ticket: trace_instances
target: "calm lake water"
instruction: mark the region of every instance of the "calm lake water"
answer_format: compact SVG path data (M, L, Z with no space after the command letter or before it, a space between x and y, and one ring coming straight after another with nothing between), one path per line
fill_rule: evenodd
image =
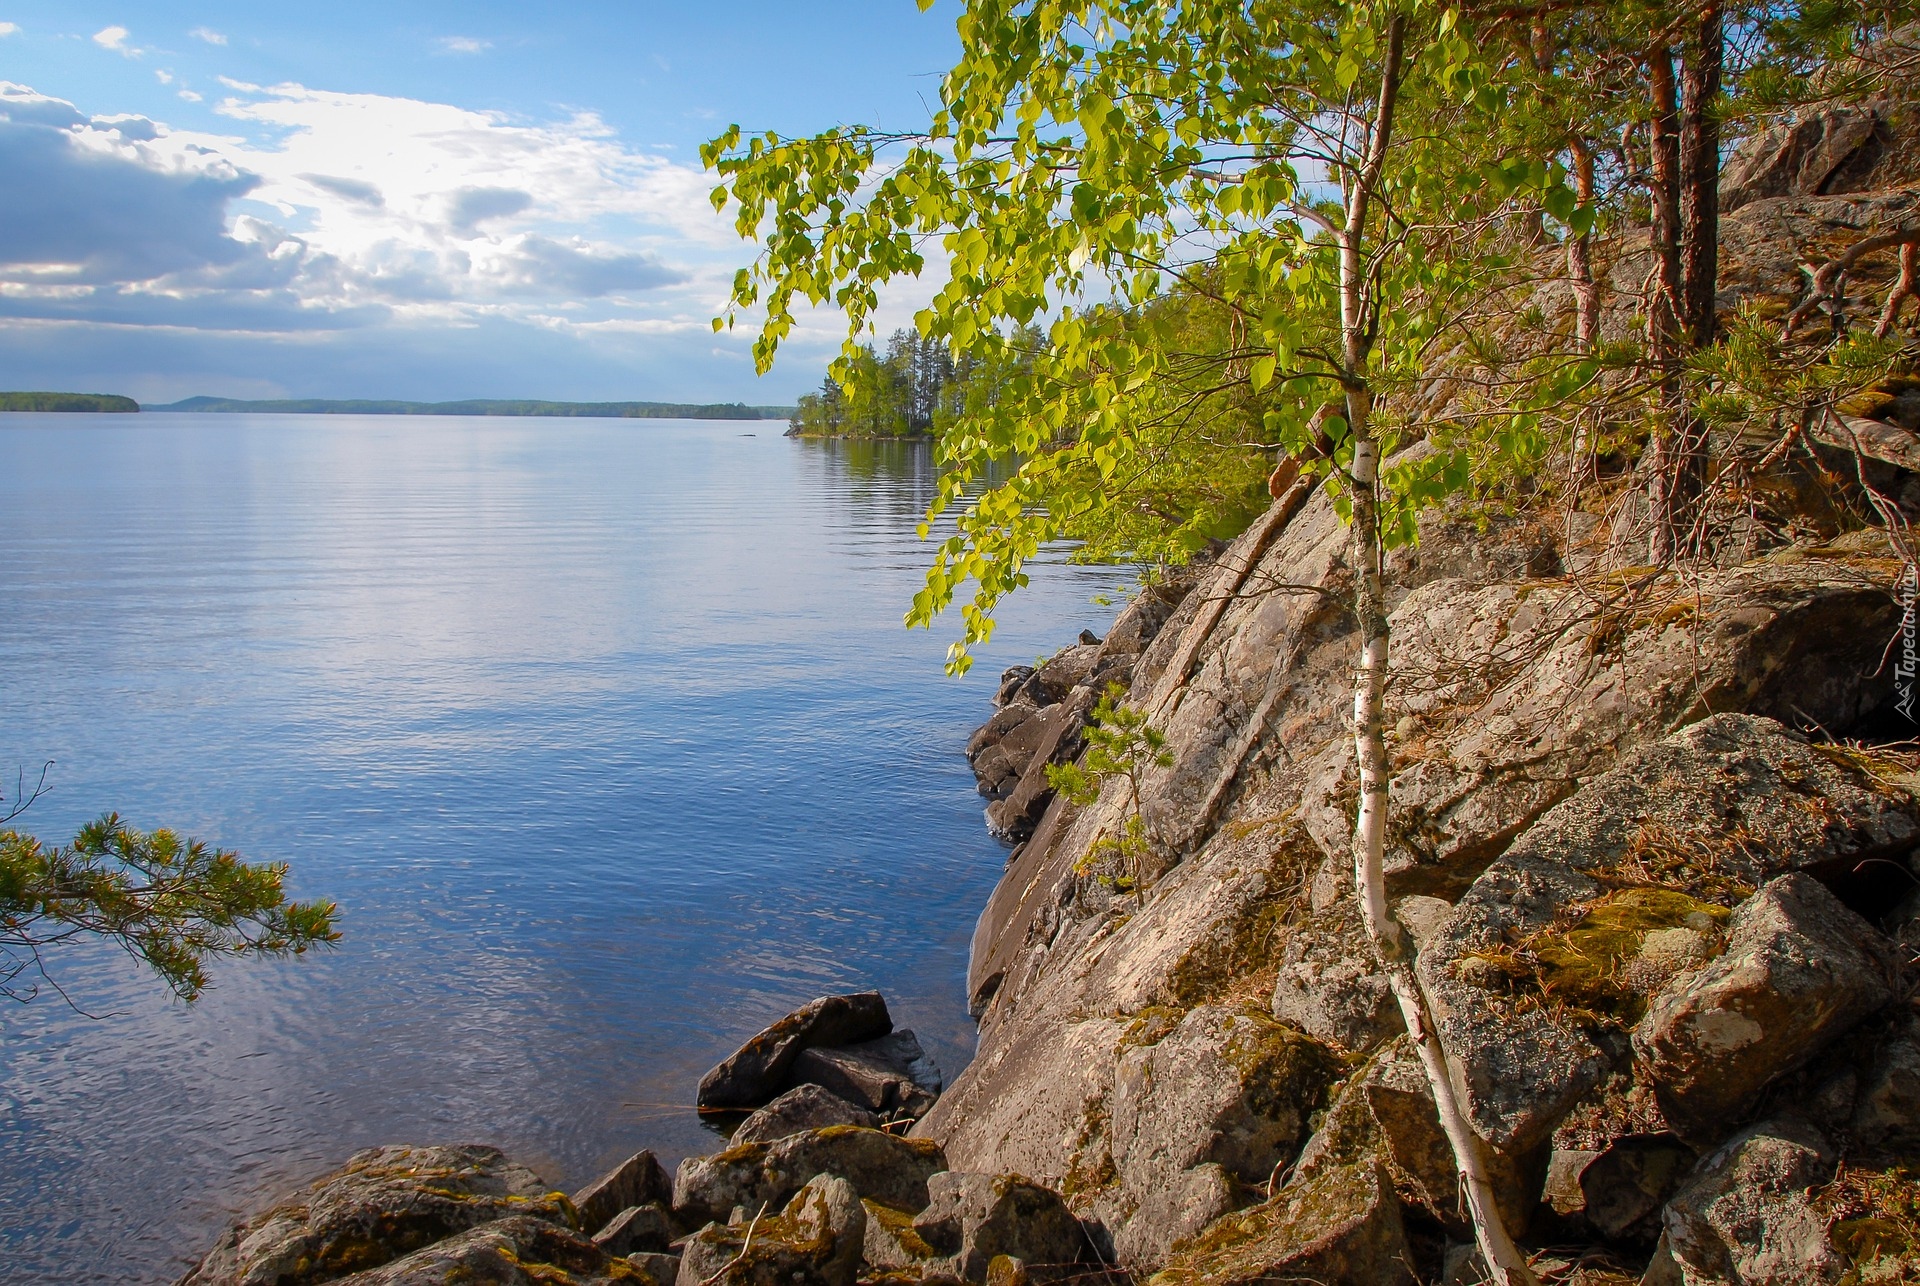
M952 627L907 633L899 621L927 557L913 530L936 481L924 447L787 442L778 422L0 415L0 767L50 770L52 791L15 824L53 841L107 809L292 866L295 894L336 899L346 940L337 951L293 962L224 963L205 999L189 1009L113 952L79 945L49 955L50 971L85 1017L52 993L0 1009L0 1281L170 1281L232 1217L378 1142L493 1142L569 1189L644 1145L668 1159L718 1146L689 1109L699 1074L762 1024L819 993L879 987L951 1076L971 1055L962 981L971 924L1002 867L961 752L1004 665L1030 661L1111 617L1091 600L1118 572L1043 565L968 680L940 673Z

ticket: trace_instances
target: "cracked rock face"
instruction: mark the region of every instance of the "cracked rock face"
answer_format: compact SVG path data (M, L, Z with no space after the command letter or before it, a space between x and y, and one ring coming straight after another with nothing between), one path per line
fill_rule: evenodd
M1257 1283L1294 1282L1367 1283L1371 1286L1410 1286L1413 1280L1401 1212L1386 1172L1376 1161L1337 1166L1289 1184L1271 1200L1220 1219L1174 1257L1166 1269L1152 1278L1149 1286L1253 1286Z
M1891 1002L1890 961L1874 948L1875 930L1808 875L1790 875L1768 883L1734 912L1725 953L1707 966L1679 978L1653 1002L1634 1035L1634 1047L1655 1086L1663 1110L1682 1137L1711 1138L1755 1107L1770 1080L1797 1067L1863 1018Z
M855 1190L845 1179L823 1174L810 1180L777 1215L741 1224L709 1224L685 1243L677 1281L682 1286L852 1286L857 1277L866 1236L867 1212Z
M1078 1221L1057 1193L1016 1175L945 1172L930 1179L928 1204L913 1220L913 1230L964 1281L986 1283L989 1267L996 1257L1009 1256L1031 1266L1063 1267L1080 1261L1087 1245Z

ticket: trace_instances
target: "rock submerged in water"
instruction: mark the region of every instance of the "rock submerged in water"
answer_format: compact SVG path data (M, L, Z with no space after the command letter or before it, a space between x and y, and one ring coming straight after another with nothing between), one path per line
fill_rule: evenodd
M887 1035L894 1029L884 998L877 992L818 998L760 1032L701 1078L696 1105L705 1110L754 1109L766 1104L790 1086L793 1062L809 1047L854 1044Z
M911 1031L894 1029L884 998L876 992L818 998L763 1030L702 1077L697 1102L702 1111L760 1109L794 1088L811 1084L881 1120L916 1119L926 1113L943 1089L943 1076ZM754 1126L742 1143L772 1136L764 1131L774 1127L772 1120ZM810 1112L835 1111L821 1099L810 1099ZM857 1120L819 1120L817 1124L866 1124ZM797 1102L790 1110L803 1111Z

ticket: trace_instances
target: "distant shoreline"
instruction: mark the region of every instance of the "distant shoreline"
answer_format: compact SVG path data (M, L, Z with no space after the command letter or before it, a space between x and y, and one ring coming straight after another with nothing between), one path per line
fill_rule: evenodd
M688 404L653 402L571 402L479 399L445 402L316 399L244 400L201 396L163 405L150 405L139 408L149 412L497 416L693 419L755 421L789 418L793 407L755 406L740 403Z
M0 393L0 412L80 412L135 413L142 409L133 399L117 395L78 393L13 391Z

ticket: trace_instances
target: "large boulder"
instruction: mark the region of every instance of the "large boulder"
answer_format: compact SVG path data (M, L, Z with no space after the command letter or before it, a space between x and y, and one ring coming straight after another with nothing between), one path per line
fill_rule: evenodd
M1298 1150L1308 1131L1308 1119L1323 1106L1341 1071L1339 1060L1325 1047L1257 1010L1205 1005L1190 1012L1159 1039L1127 1048L1121 1055L1111 1102L1110 1152L1122 1186L1135 1199L1161 1207L1173 1196L1172 1212L1182 1213L1209 1205L1204 1194L1231 1190L1231 1184L1264 1185ZM1115 1240L1123 1262L1160 1262L1177 1237L1191 1234L1190 1217L1177 1218L1171 1226L1137 1209ZM1197 1177L1188 1173L1203 1166L1209 1169Z
M1379 1164L1390 1177L1400 1201L1408 1208L1419 1211L1458 1237L1471 1238L1471 1225L1461 1197L1456 1161L1423 1068L1409 1038L1402 1035L1377 1051L1347 1082L1292 1168L1296 1181L1308 1181L1324 1172ZM1516 1157L1488 1147L1485 1158L1498 1205L1511 1235L1526 1233L1542 1192L1549 1149L1541 1146Z
M1579 1026L1509 993L1505 979L1487 970L1485 958L1552 926L1568 906L1599 898L1605 890L1596 880L1558 864L1515 855L1495 863L1473 883L1450 917L1419 952L1417 967L1431 1004L1440 1037L1458 1071L1465 1109L1473 1129L1497 1150L1512 1156L1527 1154L1548 1141L1556 1125L1614 1066L1614 1057Z
M790 1075L795 1082L815 1084L886 1119L923 1117L943 1089L943 1076L911 1031L901 1030L873 1040L839 1047L809 1048L795 1058Z
M1331 1167L1293 1183L1262 1204L1227 1215L1181 1249L1165 1269L1151 1279L1150 1286L1264 1286L1269 1283L1313 1282L1330 1286L1409 1286L1414 1280L1401 1214L1388 1176L1376 1162Z
M686 1158L676 1172L673 1195L674 1212L690 1224L726 1220L737 1206L751 1213L762 1207L777 1208L815 1176L829 1174L849 1180L859 1195L900 1209L919 1210L927 1204L927 1179L948 1167L940 1147L928 1140L903 1138L858 1126L837 1126L796 1133L771 1142L739 1145L710 1156Z
M434 1147L386 1146L356 1153L345 1166L315 1182L305 1195L233 1226L182 1282L186 1286L303 1286L374 1268L465 1230L515 1215L567 1228L571 1226L570 1202L529 1170L508 1160L497 1148L471 1145Z
M481 1282L503 1286L601 1286L612 1283L637 1286L636 1275L626 1260L615 1256L578 1233L534 1216L514 1216L476 1227L430 1245L397 1260L341 1280L356 1286L461 1286Z
M806 1048L844 1045L875 1039L890 1033L893 1025L883 996L878 991L816 999L765 1029L707 1073L699 1084L698 1107L709 1110L754 1109L768 1102L789 1087L792 1064Z
M1842 881L1868 857L1900 853L1920 838L1920 806L1844 753L1810 745L1768 718L1716 715L1636 751L1541 816L1469 888L1448 920L1421 948L1418 963L1444 1042L1460 1068L1469 1117L1484 1139L1511 1153L1525 1152L1546 1137L1565 1112L1619 1063L1619 1053L1580 1024L1555 1014L1549 998L1605 1007L1605 1001L1568 992L1570 980L1536 974L1517 994L1512 970L1495 963L1523 948L1537 953L1544 934L1606 936L1603 955L1619 964L1619 975L1583 980L1618 993L1614 1020L1630 1024L1646 1000L1630 993L1681 980L1718 947L1722 909L1689 894L1733 902L1770 877L1801 868ZM1687 895L1658 887L1612 892L1621 882L1688 889ZM1581 918L1583 907L1607 928Z
M1725 953L1707 966L1678 978L1655 1000L1634 1033L1634 1045L1669 1121L1683 1137L1708 1141L1736 1123L1757 1104L1774 1077L1797 1068L1836 1037L1892 1000L1891 964L1875 930L1808 875L1792 875L1770 882L1734 912Z
M1760 1123L1738 1134L1703 1161L1665 1208L1666 1249L1687 1286L1829 1286L1840 1281L1849 1265L1829 1241L1826 1216L1815 1208L1809 1190L1832 1179L1837 1158L1829 1141L1809 1124L1786 1118Z
M1059 1268L1079 1262L1087 1247L1078 1220L1057 1193L1018 1176L945 1172L930 1179L928 1203L913 1219L914 1232L963 1280L986 1283L989 1265L997 1256L1012 1256L1031 1268Z
M866 1211L852 1186L840 1178L822 1174L808 1182L777 1215L763 1215L741 1224L710 1224L688 1240L683 1249L678 1278L679 1286L852 1286L858 1274L866 1232Z
M651 1151L641 1151L575 1194L572 1200L578 1214L580 1227L590 1232L602 1228L623 1211L655 1203L665 1203L671 1201L671 1179Z
M731 1138L732 1145L774 1141L802 1131L845 1125L877 1128L881 1122L874 1113L847 1100L817 1084L803 1083L788 1091L751 1115L737 1127Z

